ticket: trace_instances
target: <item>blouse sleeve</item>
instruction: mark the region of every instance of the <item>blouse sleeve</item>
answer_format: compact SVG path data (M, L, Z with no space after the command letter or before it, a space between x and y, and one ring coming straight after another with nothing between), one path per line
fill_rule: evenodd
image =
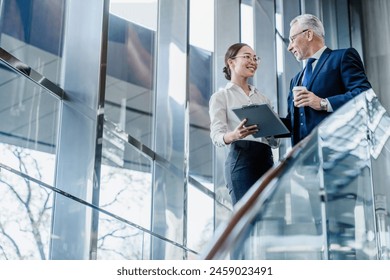
M212 95L209 102L210 129L210 137L214 145L218 147L222 147L228 145L224 142L223 138L224 134L228 131L227 124L227 115L226 111L227 106L226 101L222 94L220 94L217 92Z

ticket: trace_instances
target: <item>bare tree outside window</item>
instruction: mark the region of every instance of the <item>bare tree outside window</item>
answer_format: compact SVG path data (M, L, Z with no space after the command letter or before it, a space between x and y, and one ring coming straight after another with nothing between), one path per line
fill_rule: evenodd
M53 196L52 192L24 178L3 169L0 174L0 259L9 260L47 259L47 255L50 236L51 214L52 210ZM10 145L2 144L0 150L1 158L18 164L18 171L39 180L43 179L42 173L44 169L36 158L37 154L32 150L27 149ZM40 156L45 156L49 161L54 159L53 155L49 155L40 153Z

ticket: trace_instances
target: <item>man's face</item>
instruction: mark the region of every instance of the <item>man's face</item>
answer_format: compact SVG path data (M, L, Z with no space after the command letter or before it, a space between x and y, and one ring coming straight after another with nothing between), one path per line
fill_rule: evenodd
M308 40L309 32L313 32L309 29L305 29L301 27L298 23L296 23L291 26L289 38L290 42L288 46L288 51L290 51L295 57L298 61L304 60L305 59L309 57L308 52L309 54L309 47L310 41Z

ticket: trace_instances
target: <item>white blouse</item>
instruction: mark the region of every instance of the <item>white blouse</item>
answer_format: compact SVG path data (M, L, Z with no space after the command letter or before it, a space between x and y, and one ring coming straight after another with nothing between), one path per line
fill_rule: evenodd
M210 136L214 145L218 147L222 147L227 145L223 139L224 134L235 129L241 121L232 110L234 108L238 108L246 105L267 103L272 107L269 99L258 91L254 86L249 85L250 89L249 97L242 88L232 82L228 82L226 86L212 95L209 102L209 113L211 122L210 125ZM264 143L274 148L278 147L280 140L273 137L256 138L251 135L243 139L244 140L256 141Z

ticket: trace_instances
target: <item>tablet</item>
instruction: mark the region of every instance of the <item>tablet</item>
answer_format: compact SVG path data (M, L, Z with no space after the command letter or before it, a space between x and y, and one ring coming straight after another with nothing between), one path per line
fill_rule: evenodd
M271 108L268 104L256 104L254 105L244 106L240 108L235 108L231 110L237 115L240 120L247 119L247 123L244 125L248 126L256 124L259 128L259 131L252 136L257 137L262 137L273 136L290 133L290 132L279 117Z

